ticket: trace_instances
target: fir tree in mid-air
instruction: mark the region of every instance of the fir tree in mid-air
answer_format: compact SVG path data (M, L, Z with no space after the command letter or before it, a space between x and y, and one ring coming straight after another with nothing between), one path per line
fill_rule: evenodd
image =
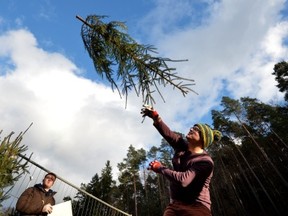
M85 20L78 16L75 16L83 22L81 30L81 34L85 47L88 52L90 57L93 61L96 72L107 79L111 85L112 89L117 89L120 95L124 95L127 103L128 92L134 89L138 97L141 95L144 103L151 104L156 103L152 95L156 90L164 101L164 99L160 91L159 86L165 86L170 85L174 88L180 90L184 97L189 91L193 91L189 86L194 85L194 80L185 78L178 76L175 72L176 69L168 66L168 62L188 61L186 60L174 60L153 55L157 54L156 49L152 46L139 44L125 32L127 29L126 25L122 22L114 21L107 23L102 22L102 20L105 16L90 15Z

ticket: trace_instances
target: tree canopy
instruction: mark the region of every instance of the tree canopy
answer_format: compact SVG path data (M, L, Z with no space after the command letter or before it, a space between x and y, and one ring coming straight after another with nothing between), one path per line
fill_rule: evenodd
M276 76L275 78L278 83L277 86L279 88L280 92L284 92L285 94L285 100L288 101L288 63L284 61L277 63L274 67L274 72L272 74Z

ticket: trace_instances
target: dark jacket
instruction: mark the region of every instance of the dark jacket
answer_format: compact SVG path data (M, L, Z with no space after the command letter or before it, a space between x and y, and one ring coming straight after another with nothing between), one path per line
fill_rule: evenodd
M197 202L201 203L210 209L211 205L209 187L210 181L213 174L214 163L209 155L205 151L201 154L193 153L188 150L188 145L187 140L180 135L171 131L167 125L162 121L158 121L153 124L166 141L172 146L175 151L175 153L172 161L173 165L173 170L164 167L160 173L170 180L171 200L178 201L189 204Z
M42 210L43 206L49 203L52 205L55 205L55 200L53 196L57 193L50 189L48 190L50 191L45 191L41 184L37 184L33 186L35 187L31 187L25 190L21 195L18 200L16 204L16 209L20 214L22 216L34 216L47 215L47 213L43 213Z

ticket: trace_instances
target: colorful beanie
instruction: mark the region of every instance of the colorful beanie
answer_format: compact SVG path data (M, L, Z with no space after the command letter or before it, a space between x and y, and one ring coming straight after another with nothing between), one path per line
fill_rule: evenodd
M220 141L222 136L222 135L220 131L211 129L209 125L205 124L197 123L199 124L195 124L195 126L198 126L200 130L200 136L203 140L204 142L204 146L202 147L207 148L212 142L216 141Z

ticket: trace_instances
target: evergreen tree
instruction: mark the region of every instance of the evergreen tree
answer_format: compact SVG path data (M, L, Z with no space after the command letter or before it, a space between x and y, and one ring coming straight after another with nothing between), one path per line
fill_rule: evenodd
M127 157L121 162L117 165L120 172L118 179L120 184L119 183L119 188L121 192L121 197L118 198L121 200L122 209L129 212L134 212L136 216L143 210L141 203L145 202L144 194L143 185L140 179L140 170L141 166L146 160L146 151L143 149L136 150L131 144L128 150Z
M115 182L113 179L112 172L112 168L110 164L110 161L108 160L105 165L105 168L102 169L100 180L101 188L101 194L99 197L99 198L108 203L111 203L112 199L112 195L113 189L116 183Z
M101 176L100 178L97 172L92 178L92 180L86 185L88 186L84 186L83 184L83 188L86 189L84 190L91 194L99 198L100 198L102 192L101 189L102 189L101 184L101 179L100 181Z
M287 170L287 152L288 150L285 141L287 141L287 133L280 136L280 125L285 132L287 129L287 115L285 111L282 113L283 107L269 105L262 103L255 99L243 98L237 101L224 96L221 103L223 107L222 111L213 111L212 114L215 128L220 130L224 136L220 145L216 146L212 145L209 150L213 156L215 164L214 176L211 185L213 208L214 215L283 215L287 210L283 201L288 197Z
M113 180L112 173L112 168L110 164L110 161L108 160L105 165L101 172L101 176L99 177L97 173L93 176L91 181L87 185L82 183L81 185L81 189L86 191L88 193L102 200L107 203L112 203L114 202L113 197L113 191L112 191L115 187L115 181ZM91 204L91 197L87 196L87 195L80 192L76 195L77 201L73 202L74 209L75 207L74 214L77 215L92 215L96 214L93 212L97 212L102 211L95 205ZM105 211L105 209L102 210Z
M284 92L285 93L285 97L284 97L287 102L288 100L288 63L284 61L277 63L274 67L274 72L272 74L276 76L275 78L278 83L277 86L279 88L280 92Z
M0 139L1 144L0 147L0 209L2 206L2 202L9 198L8 193L12 188L14 184L24 173L28 172L27 167L27 162L24 162L19 155L27 150L27 146L21 144L21 142L25 133L28 129L23 133L21 132L13 141L12 137L15 132L12 132L2 140ZM0 135L3 133L1 129Z
M146 197L146 203L145 201L146 208L146 212L144 212L140 215L151 216L162 216L163 214L163 208L161 205L161 198L159 195L159 178L155 175L148 174L146 181L145 193Z

